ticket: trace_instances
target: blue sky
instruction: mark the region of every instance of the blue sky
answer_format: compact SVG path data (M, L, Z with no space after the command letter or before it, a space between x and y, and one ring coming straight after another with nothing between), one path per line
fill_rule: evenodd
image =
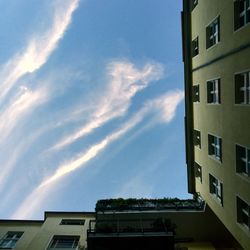
M172 197L188 198L185 161L183 120L184 114L183 71L181 41L181 25L180 21L181 1L163 0L59 0L27 1L11 0L0 2L0 46L1 50L0 65L0 151L0 191L1 199L0 210L1 218L36 219L43 217L43 212L48 210L93 211L98 199L117 197L153 198Z

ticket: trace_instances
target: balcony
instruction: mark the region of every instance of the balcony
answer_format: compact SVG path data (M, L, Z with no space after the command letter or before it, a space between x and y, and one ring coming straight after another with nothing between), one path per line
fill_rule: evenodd
M89 228L87 236L89 250L100 250L98 249L107 250L121 250L125 249L136 250L153 250L174 249L174 232L175 226L168 220L159 218L157 219L127 219L99 220L91 220L89 224Z

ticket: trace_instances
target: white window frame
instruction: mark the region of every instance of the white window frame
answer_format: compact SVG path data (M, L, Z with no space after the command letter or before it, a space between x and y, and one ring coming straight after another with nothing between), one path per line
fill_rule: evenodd
M239 170L237 170L237 172L245 175L249 177L250 175L250 149L244 146L237 144L236 145L236 146L241 147L245 152L245 157L240 157L240 160L243 162L244 168L243 170L241 166L240 168L240 172ZM236 159L237 158L240 156L236 155ZM239 169L239 166L235 166L238 168L236 169ZM237 152L236 153L237 155Z
M72 235L54 235L51 240L48 247L47 248L48 250L57 249L78 249L79 242L80 238L80 236ZM73 242L72 243L71 247L56 247L61 245L58 244L63 244L59 241L67 238L74 238Z
M211 134L208 134L208 136L212 137L212 141L211 145L208 145L209 149L211 147L213 147L213 154L210 154L210 151L209 154L209 155L216 159L217 160L221 162L222 162L222 155L221 153L222 149L222 145L221 146L220 147L220 142L221 140L221 145L222 143L222 141L221 137L216 136ZM208 144L210 144L209 138L208 140Z
M220 42L220 16L217 16L217 17L213 19L213 21L208 24L206 29L206 36L208 40L207 41L206 48L209 49ZM208 31L209 33L208 35L207 33Z
M250 105L250 70L248 69L247 71L239 72L234 74L236 79L236 76L240 75L243 76L244 79L243 86L239 88L236 88L238 83L235 79L235 93L239 91L242 92L243 92L243 100L240 101L242 102L236 102L238 100L235 100L235 103L237 105Z
M210 189L210 192L220 203L222 206L223 198L223 194L221 188L221 187L223 184L222 182L212 175L210 173L210 177L209 179L210 183L210 187L213 186L214 190L214 192ZM211 182L212 180L212 184Z
M206 94L210 95L208 94L212 95L212 102L209 102L209 104L220 104L220 86L219 88L220 82L220 78L218 78L216 79L208 80L207 83L212 82L212 88L209 92L209 93Z
M242 16L244 21L243 27L244 26L248 23L247 20L247 11L249 11L250 9L250 0L244 0L244 7L243 11L239 13L239 17L241 18Z
M10 231L8 232L7 232L5 236L0 240L0 248L3 249L10 249L15 248L17 242L21 237L23 233L24 232L16 231ZM9 234L13 234L10 238Z
M237 215L238 213L237 220L238 222L243 225L249 230L250 230L250 205L238 196L237 197ZM245 215L248 220L248 221L247 225L243 220L243 214ZM244 202L244 206L245 205L247 209L243 208L245 207L239 206L243 204Z
M244 95L243 105L244 104L250 104L250 72L241 73L244 75L244 86L240 88L240 91L243 91Z

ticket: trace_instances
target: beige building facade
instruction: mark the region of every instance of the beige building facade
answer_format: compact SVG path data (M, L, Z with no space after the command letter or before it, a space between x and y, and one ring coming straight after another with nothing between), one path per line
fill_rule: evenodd
M44 220L0 220L0 249L34 250L57 249L72 249L85 250L87 243L87 230L89 223L89 221L95 219L95 214L90 212L87 213L83 212L45 212L45 216Z
M184 0L183 5L182 21L183 25L183 50L185 69L186 115L186 141L188 173L189 192L200 194L226 227L240 243L244 249L250 249L250 113L250 0Z

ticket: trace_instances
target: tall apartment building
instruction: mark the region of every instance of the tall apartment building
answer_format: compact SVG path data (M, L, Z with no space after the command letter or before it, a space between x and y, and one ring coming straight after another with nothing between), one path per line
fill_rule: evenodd
M250 0L184 0L182 16L183 36L183 56L185 73L186 113L186 144L188 175L188 188L190 193L199 194L206 202L226 227L245 249L250 249Z

